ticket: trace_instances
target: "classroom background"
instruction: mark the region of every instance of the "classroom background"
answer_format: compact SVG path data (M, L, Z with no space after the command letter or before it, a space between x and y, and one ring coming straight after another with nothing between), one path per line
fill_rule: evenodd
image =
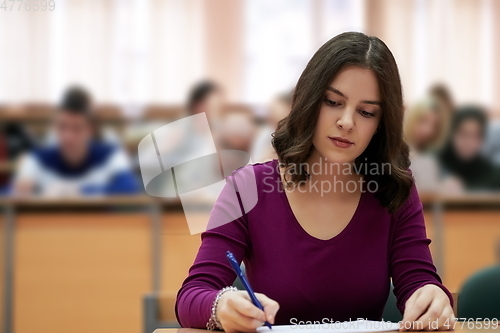
M213 128L217 148L249 152L254 163L276 158L270 142L276 123L289 113L294 84L314 52L327 40L344 31L360 31L381 38L392 51L399 67L404 92L405 114L405 138L411 149L412 168L422 202L434 261L446 286L456 294L469 277L481 270L500 263L500 66L500 1L492 0L109 0L94 1L68 0L8 2L0 8L0 305L0 333L25 333L37 331L106 333L112 330L128 333L150 332L157 326L175 327L174 298L198 250L201 235L190 233L178 198L153 198L144 191L137 154L139 141L157 128L186 116L205 112ZM115 148L127 162L128 182L118 181L118 190L95 193L79 191L60 178L57 184L48 182L28 194L16 188L16 181L30 170L23 159L38 148L57 144L63 138L80 139L69 130L62 137L54 121L59 107L75 102L78 106L92 110L95 139ZM48 173L29 173L42 183ZM209 212L205 210L198 218L206 220Z

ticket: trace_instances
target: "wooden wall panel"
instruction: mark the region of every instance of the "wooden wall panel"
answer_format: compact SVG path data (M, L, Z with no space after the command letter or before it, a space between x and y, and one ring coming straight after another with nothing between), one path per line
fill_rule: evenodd
M161 319L168 321L175 321L174 307L176 294L182 284L183 280L187 277L188 271L194 260L201 243L200 234L191 235L185 218L183 212L177 212L169 214L164 214L163 218L162 239L162 292L163 294L161 308ZM207 221L209 216L207 213L206 217Z
M479 270L492 265L496 263L495 252L496 243L500 240L500 211L456 211L454 212L447 212L444 218L445 227L444 250L444 256L445 260L444 273L445 280L452 291L458 291L461 286L469 276Z
M149 215L136 213L121 214L89 213L23 213L17 217L15 245L15 333L27 333L34 330L50 331L56 333L68 331L75 332L108 332L112 330L134 333L142 332L142 310L141 303L143 295L151 291L151 247ZM445 211L444 216L444 236L445 263L443 274L445 284L454 292L458 291L461 285L470 274L495 262L495 243L500 237L500 211ZM184 280L200 246L200 235L190 235L183 212L169 212L162 215L162 274L161 281L164 300L161 305L162 319L175 320L173 308L176 293ZM426 211L427 235L434 240L430 250L435 253L436 242L431 211Z
M444 236L443 240L444 260L444 265L442 275L444 284L453 292L459 292L460 288L467 278L479 270L492 265L497 262L495 255L497 242L500 241L500 210L483 211L477 210L449 210L444 212L443 221L443 230ZM436 245L436 241L431 212L425 214L428 237L432 239L431 250L435 257Z
M142 297L151 287L149 216L144 214L46 214L19 214L16 225L14 307L15 315L14 324L16 333L28 333L37 331L59 333L67 332L78 333L106 333L114 331L137 333L142 331Z

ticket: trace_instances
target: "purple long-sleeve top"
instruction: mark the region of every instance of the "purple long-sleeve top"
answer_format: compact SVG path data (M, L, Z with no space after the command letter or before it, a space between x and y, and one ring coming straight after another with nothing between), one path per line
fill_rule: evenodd
M437 285L444 290L453 303L451 293L444 287L433 263L426 234L422 205L415 186L412 186L410 196L396 212L391 214L365 186L357 208L349 224L336 236L325 241L309 235L301 226L294 215L281 185L277 159L268 162L249 165L236 171L227 181L210 215L207 231L201 234L202 241L199 251L186 279L178 293L175 308L177 319L182 327L204 328L211 315L211 307L218 291L224 287L232 285L236 276L226 258L226 251L230 250L238 260L245 263L247 277L255 292L263 293L281 304L274 323L284 325L294 320L313 321L331 320L346 321L359 318L381 321L383 311L390 289L390 278L392 278L398 308L403 314L406 300L419 288L427 284ZM234 211L233 182L228 180L248 175L249 168L253 168L258 198L256 205L247 214L221 226L219 219L230 211Z

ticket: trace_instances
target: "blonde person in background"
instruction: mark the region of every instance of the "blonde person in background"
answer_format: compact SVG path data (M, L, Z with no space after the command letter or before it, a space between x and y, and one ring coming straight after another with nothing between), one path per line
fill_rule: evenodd
M291 110L292 94L291 92L289 93L285 93L278 96L273 100L269 108L268 116L266 118L266 122L259 130L251 150L252 162L263 162L278 158L277 157L276 153L271 143L272 135L276 129L278 122L288 116Z
M410 148L410 155L411 167L416 183L418 190L424 192L436 192L439 188L439 167L436 158L436 152L442 146L447 134L449 125L449 118L448 114L434 98L429 97L415 104L405 112L404 133L405 140Z

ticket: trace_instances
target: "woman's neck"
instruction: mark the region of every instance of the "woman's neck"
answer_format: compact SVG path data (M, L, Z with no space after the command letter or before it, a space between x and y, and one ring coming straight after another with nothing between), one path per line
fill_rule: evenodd
M325 190L323 195L329 194L333 195L345 193L357 193L361 191L362 185L363 177L355 172L354 161L350 162L337 162L328 160L317 153L313 153L303 166L306 172L310 175L308 181ZM307 184L303 186L308 187Z

